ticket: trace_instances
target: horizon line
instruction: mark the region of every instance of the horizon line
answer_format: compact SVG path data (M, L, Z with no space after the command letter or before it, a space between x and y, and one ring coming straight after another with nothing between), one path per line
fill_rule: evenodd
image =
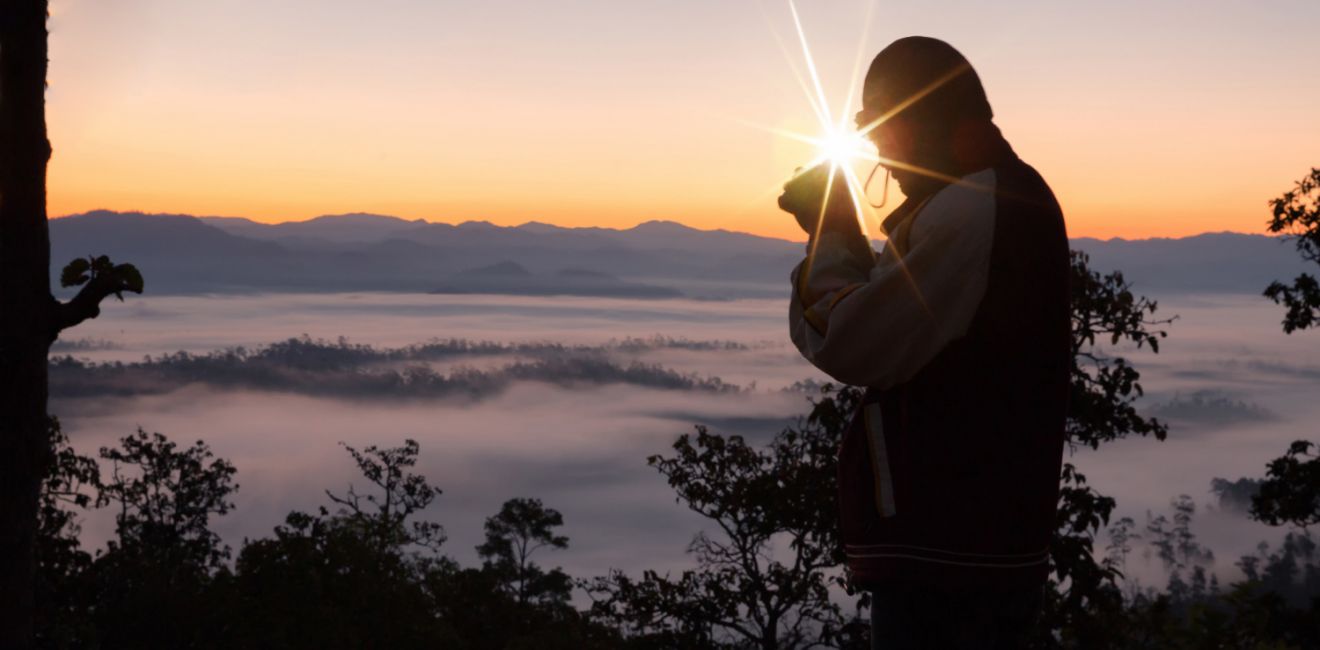
M673 219L648 219L640 221L629 227L616 227L595 225L569 226L533 219L514 225L500 225L485 219L469 219L462 221L445 221L420 218L410 219L393 215L371 212L355 211L322 214L307 218L268 222L241 216L225 215L196 215L184 212L151 212L139 210L119 210L107 208L97 208L80 212L47 217L50 221L99 213L127 215L189 217L199 219L230 219L246 221L257 226L274 226L303 223L329 218L363 216L401 221L406 223L460 227L471 224L503 229L516 229L531 226L544 226L565 230L605 230L619 232L630 231L649 224L676 225L693 231L711 233L727 233L794 243L806 243L806 238L799 240L721 228L705 228ZM1177 236L1129 237L1118 236L1102 237L1087 235L1068 235L1069 240L1093 240L1101 242L1175 240L1187 239L1210 235L1240 235L1284 239L1288 235L1275 235L1265 232L1253 232L1229 230L1215 230Z

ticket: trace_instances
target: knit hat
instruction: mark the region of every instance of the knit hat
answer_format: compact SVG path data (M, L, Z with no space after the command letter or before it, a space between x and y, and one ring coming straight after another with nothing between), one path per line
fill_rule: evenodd
M911 100L897 115L923 123L951 125L964 120L990 120L993 113L978 75L964 56L946 42L929 37L913 36L894 41L875 57L866 74L862 96L864 109L870 113L884 114Z

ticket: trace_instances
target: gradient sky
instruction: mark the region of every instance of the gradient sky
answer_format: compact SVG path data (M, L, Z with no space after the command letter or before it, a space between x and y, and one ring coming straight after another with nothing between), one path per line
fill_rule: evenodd
M792 71L803 66L786 0L481 0L52 0L48 120L54 150L49 179L49 213L62 215L98 208L250 217L262 221L300 220L323 214L362 211L447 222L486 220L506 226L526 222L626 227L652 218L799 239L794 221L774 208L777 188L811 148L747 124L815 132L811 109ZM1000 125L1021 156L1040 170L1058 193L1073 236L1177 236L1220 230L1262 232L1267 202L1320 162L1320 82L1314 73L1313 31L1320 18L1316 0L1040 2L876 1L868 21L866 0L799 0L799 11L831 105L838 106L863 63L896 37L920 33L948 40L969 57L986 86Z

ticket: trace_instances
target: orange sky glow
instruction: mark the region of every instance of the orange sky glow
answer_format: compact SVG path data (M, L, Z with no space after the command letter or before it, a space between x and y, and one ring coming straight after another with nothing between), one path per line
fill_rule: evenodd
M484 220L507 226L534 220L568 226L628 227L653 218L801 240L793 219L775 209L777 187L814 154L810 147L753 125L815 133L810 105L793 72L804 67L786 0L652 3L499 1L434 3L422 0L314 1L53 0L48 120L54 151L49 173L49 213L54 217L98 208L245 217L274 222L347 212L370 212L445 222ZM873 54L896 37L919 33L945 39L966 53L985 82L999 124L1020 155L1040 170L1060 197L1072 236L1141 238L1218 231L1263 232L1267 202L1320 162L1320 84L1303 72L1320 8L1314 1L1054 3L1014 0L999 3L800 0L797 5L827 96L836 108Z

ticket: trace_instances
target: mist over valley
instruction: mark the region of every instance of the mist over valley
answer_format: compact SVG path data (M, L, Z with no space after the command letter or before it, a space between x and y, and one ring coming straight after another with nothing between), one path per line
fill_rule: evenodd
M396 445L409 436L421 442L420 470L445 492L428 513L450 533L447 553L471 561L483 521L509 497L535 495L564 513L570 548L547 559L578 575L597 575L608 569L681 568L689 565L683 550L704 521L673 500L672 492L645 461L697 424L762 442L806 412L813 387L829 380L804 361L788 341L783 299L692 300L368 292L143 296L113 307L51 350L51 405L77 449L90 454L141 427L182 440L202 439L239 468L237 510L216 523L229 542L268 534L290 509L311 509L324 502L324 488L342 488L360 478L338 443ZM1177 317L1159 354L1121 349L1144 375L1143 410L1171 423L1169 440L1132 439L1070 454L1093 486L1118 500L1117 517L1167 514L1170 498L1188 493L1199 506L1193 530L1220 558L1212 569L1225 578L1236 576L1235 558L1283 534L1224 507L1210 490L1211 479L1254 477L1294 439L1305 438L1320 411L1313 398L1320 353L1303 338L1280 335L1276 308L1263 298L1238 294L1161 295L1159 315ZM83 525L86 542L100 545L112 532L111 514L97 511ZM1133 557L1130 570L1146 584L1163 584L1158 559Z

